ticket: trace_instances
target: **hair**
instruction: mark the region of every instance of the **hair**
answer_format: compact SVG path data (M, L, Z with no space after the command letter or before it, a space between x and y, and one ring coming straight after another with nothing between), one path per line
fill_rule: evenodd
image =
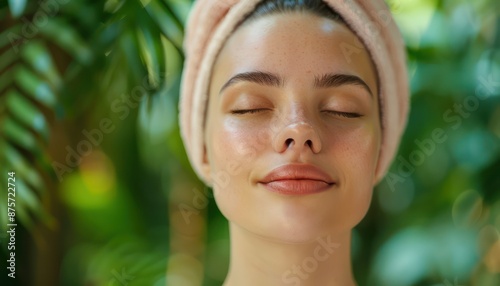
M241 22L241 24L245 24L262 17L268 15L296 12L305 12L345 24L345 23L341 16L336 12L322 0L264 0L257 5L254 10L245 17Z

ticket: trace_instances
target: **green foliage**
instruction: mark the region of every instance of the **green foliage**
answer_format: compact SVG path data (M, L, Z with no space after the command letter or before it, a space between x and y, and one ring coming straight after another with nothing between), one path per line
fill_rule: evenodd
M43 42L36 40L28 41L20 35L22 30L22 22L13 21L3 32L0 49L2 80L0 86L0 103L2 110L0 117L0 144L3 148L1 153L2 169L3 178L8 171L16 171L16 186L17 196L16 203L17 217L23 225L31 229L34 223L33 217L44 220L47 224L49 215L44 209L40 200L40 195L46 190L47 186L43 179L43 173L47 174L47 153L46 148L50 134L45 113L53 109L56 103L55 93L57 88L53 83L59 76L48 53L46 46ZM30 10L25 1L10 1L10 8L13 16L20 17L25 12ZM8 222L6 216L2 216L2 230ZM6 204L1 204L0 211L6 213ZM2 188L2 196L6 196L6 189Z
M138 88L135 96L139 98L129 109L124 122L128 122L136 116L138 110L134 105L140 105L146 122L155 108L152 103L165 96L164 91L177 86L182 58L183 21L189 2L170 3L158 0L146 1L117 1L55 0L51 1L10 1L0 6L0 155L2 177L7 181L7 171L16 171L16 218L18 223L28 230L35 241L46 243L49 236L41 236L40 230L58 233L61 227L65 228L65 219L58 211L64 207L79 226L71 227L71 232L103 230L101 235L81 236L80 241L90 238L100 241L109 239L119 231L132 234L140 227L138 222L117 227L116 220L126 217L134 206L129 199L115 199L113 204L91 204L110 196L94 196L98 185L84 191L85 197L74 197L86 182L77 179L86 154L69 163L69 149L77 149L83 131L70 123L106 115L107 102L118 103ZM111 270L120 272L118 262L123 258L119 255L108 263L109 268L97 282L104 284L112 281ZM7 225L7 205L2 198L0 221L3 234ZM110 188L100 190L109 194L129 192L127 188L118 187L113 180ZM64 282L96 280L71 271L72 275ZM128 263L128 269L137 272L131 262L139 258L154 259L148 254L142 255L138 252ZM56 265L34 265L51 273L58 273ZM151 245L142 239L132 239L130 245ZM107 182L93 173L85 173L95 182ZM56 278L45 275L43 285L54 283ZM165 263L153 272L161 278ZM7 198L7 188L1 186L0 196ZM91 202L82 209L81 203L85 198ZM89 258L89 263L102 259L98 256ZM103 148L100 144L90 147L97 150ZM104 220L94 214L100 214L110 219ZM93 249L99 254L97 243ZM151 96L150 100L142 99Z
M13 18L4 21L0 51L2 78L0 82L2 112L1 117L2 145L6 145L1 154L9 167L17 170L17 179L22 182L27 181L30 193L36 189L47 190L47 184L41 179L51 180L55 178L47 160L50 131L49 121L56 115L74 114L75 110L84 111L87 104L92 104L98 94L107 88L109 83L101 81L98 75L126 71L125 76L131 78L128 86L134 86L146 79L151 94L164 87L166 76L166 45L170 42L180 51L183 32L181 21L169 5L161 1L150 1L144 10L141 1L108 1L103 8L90 1L64 1L46 1L47 4L39 5L25 1L9 1L8 7L3 7L3 14L8 8ZM121 59L103 66L105 57ZM85 11L91 20L78 19L83 15L78 11ZM33 224L29 215L21 222L27 225ZM73 88L74 81L79 82L78 90ZM20 208L23 212L28 213L33 210ZM69 24L76 20L76 24Z

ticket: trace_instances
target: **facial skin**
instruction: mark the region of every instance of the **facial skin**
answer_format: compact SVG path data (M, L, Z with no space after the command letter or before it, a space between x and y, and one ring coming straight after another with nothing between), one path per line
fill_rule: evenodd
M237 29L226 42L215 63L209 91L209 103L206 121L204 171L212 177L215 198L219 208L232 227L271 241L289 243L307 243L326 235L340 236L346 234L364 217L370 204L381 139L376 74L368 53L364 48L356 49L357 53L345 53L345 47L360 47L359 39L341 23L307 13L294 12L285 14L268 15L245 24ZM294 163L314 165L330 176L336 182L325 191L303 195L288 195L269 191L259 182L275 168ZM232 77L244 73L253 73L253 80L244 76L227 83ZM330 84L316 84L330 74ZM255 73L273 74L263 79Z

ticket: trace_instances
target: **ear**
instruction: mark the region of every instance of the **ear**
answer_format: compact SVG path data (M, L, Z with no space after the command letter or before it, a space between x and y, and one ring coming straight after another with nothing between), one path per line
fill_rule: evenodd
M211 170L210 163L207 152L206 145L204 145L203 150L203 156L201 166L201 171L203 176L207 181L206 183L210 185L212 184Z

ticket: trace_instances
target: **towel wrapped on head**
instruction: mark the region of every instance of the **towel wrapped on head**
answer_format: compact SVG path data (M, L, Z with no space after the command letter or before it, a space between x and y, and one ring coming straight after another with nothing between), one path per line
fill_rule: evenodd
M409 107L409 95L406 62L405 46L400 33L384 0L324 0L332 9L340 15L352 31L357 35L368 51L374 63L378 75L379 89L380 114L382 130L382 142L375 176L377 181L381 180L386 173L397 151L401 137L406 126ZM218 53L226 40L245 16L252 12L257 4L263 0L197 0L194 4L187 24L184 44L185 58L179 108L180 112L179 116L181 133L188 157L196 173L205 183L210 184L210 180L201 170L204 148L204 127L208 98L208 91L212 69Z

